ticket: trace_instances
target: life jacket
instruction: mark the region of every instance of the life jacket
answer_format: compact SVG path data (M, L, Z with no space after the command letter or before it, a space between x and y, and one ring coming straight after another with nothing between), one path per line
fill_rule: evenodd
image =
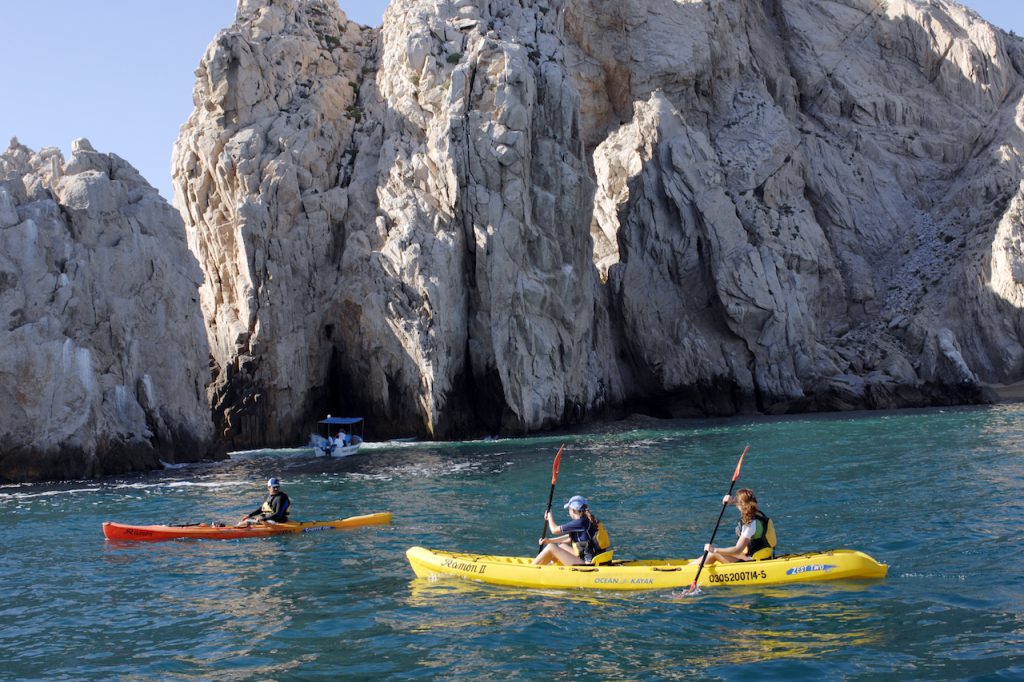
M612 545L609 534L604 524L599 521L597 525L597 533L595 537L599 552L604 552L610 549Z
M287 521L288 513L290 509L290 500L287 495L279 491L279 492L270 494L264 501L261 506L260 513L266 518L272 517L276 514L281 517L275 521ZM280 510L277 512L271 502L276 498L283 498L280 504Z
M746 553L752 560L772 559L777 542L776 534L773 522L759 509L754 515L755 533L749 542ZM737 535L739 535L742 524L737 524Z
M591 524L587 531L584 531L585 535L585 542L573 542L574 549L579 557L585 561L590 561L595 557L607 551L611 548L611 543L610 536L605 526L602 522L599 521L595 524Z

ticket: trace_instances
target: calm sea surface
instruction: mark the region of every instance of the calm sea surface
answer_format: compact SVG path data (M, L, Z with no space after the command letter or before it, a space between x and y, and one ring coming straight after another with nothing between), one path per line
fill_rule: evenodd
M45 486L1 486L0 679L83 680L467 678L500 679L1024 679L1024 406L763 419L619 423L594 434L450 444L373 443L351 458L327 461L301 449L234 453L230 460L133 477ZM709 537L740 452L750 444L738 485L752 487L778 527L781 552L855 547L890 565L887 579L766 589L711 587L695 598L677 599L670 592L612 593L535 591L415 578L403 554L412 545L500 554L533 555L543 522L554 453L566 443L556 494L557 510L571 494L584 494L613 534L617 558L697 556ZM103 540L100 523L107 520L135 523L233 522L259 504L269 475L281 476L297 520L322 520L378 511L394 512L392 525L264 539L117 544ZM737 513L727 510L719 539L731 537Z

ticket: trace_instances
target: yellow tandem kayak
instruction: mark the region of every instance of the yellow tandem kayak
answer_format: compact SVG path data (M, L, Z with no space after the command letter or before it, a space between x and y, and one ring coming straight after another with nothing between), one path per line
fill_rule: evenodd
M416 576L428 578L451 576L498 585L553 589L645 590L688 588L697 574L698 559L615 561L597 566L531 565L532 557L493 556L432 550L421 547L413 547L405 553ZM777 585L830 580L884 578L888 567L859 551L844 549L783 556L769 560L706 565L700 573L699 586L740 585L744 586Z

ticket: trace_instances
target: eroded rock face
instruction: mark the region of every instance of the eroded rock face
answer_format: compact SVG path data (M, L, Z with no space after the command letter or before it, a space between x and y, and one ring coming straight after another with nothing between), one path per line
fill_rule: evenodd
M221 436L237 444L294 442L299 421L321 404L325 381L346 350L340 345L342 306L341 263L351 238L346 217L350 197L342 180L351 164L351 137L360 115L355 103L371 35L348 21L334 3L239 2L237 24L216 37L199 67L194 94L197 109L180 135L173 158L175 193L187 225L189 245L207 273L200 295L209 336L215 376L209 390Z
M999 32L953 3L841 2L618 3L576 2L568 4L565 26L575 48L572 69L593 103L582 110L599 182L594 224L595 259L622 305L612 316L625 322L622 342L640 362L641 392L711 385L696 403L690 394L677 410L716 411L722 407L715 384L738 392L734 405L754 396L759 410L880 407L980 400L980 383L1020 380L1020 307L1006 304L1020 288L1012 279L1014 230L1021 218L1009 199L1020 193L1022 129L1013 123L1022 102L1021 42ZM990 258L1003 265L998 281L989 274ZM622 74L620 50L631 55L629 73Z
M35 153L14 140L0 159L0 480L23 481L79 478L162 467L160 462L194 461L212 453L213 431L205 391L209 376L207 343L197 301L202 272L186 245L181 217L128 163L112 154L96 153L85 139L76 141L69 161L54 147Z
M580 419L590 407L617 401L622 394L609 339L607 315L590 256L589 226L594 190L579 124L579 95L564 69L559 12L541 3L469 3L404 2L391 4L380 36L375 85L360 92L368 116L354 139L359 148L351 192L377 201L350 205L351 224L365 230L368 252L352 263L351 279L357 288L384 279L391 294L364 318L367 338L397 337L399 343L381 372L388 382L385 395L398 391L403 411L421 415L418 431L441 437L484 432L518 432L541 429ZM366 396L370 406L380 400L380 390Z
M507 30L505 37L471 37L449 24L479 21L469 5L431 16L431 4L396 6L385 30L397 32L391 41L349 22L333 3L295 2L239 3L237 23L214 40L200 69L195 94L197 109L179 138L174 161L176 194L189 226L190 243L210 275L202 293L216 368L211 395L224 437L239 445L296 442L318 411L361 410L379 430L446 437L485 429L550 427L592 401L603 383L592 341L596 290L590 278L588 224L592 191L575 116L577 98L559 68L540 70L524 45L531 22ZM556 16L551 13L546 30L555 31ZM416 36L405 36L410 22L416 24Z
M222 435L238 445L295 443L321 413L354 410L368 417L379 434L439 436L539 430L637 403L659 414L706 414L935 404L982 400L982 384L1017 381L1024 372L1021 307L1022 106L1022 43L946 1L793 0L716 2L560 0L486 3L394 0L379 31L357 27L329 0L240 1L235 24L215 38L197 73L196 107L175 148L175 185L193 249L207 274L201 297L217 375L210 391Z

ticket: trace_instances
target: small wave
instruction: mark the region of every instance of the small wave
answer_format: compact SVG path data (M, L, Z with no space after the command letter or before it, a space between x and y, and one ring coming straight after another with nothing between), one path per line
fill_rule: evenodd
M315 455L312 451L313 445L291 448L270 448L232 451L228 453L229 457L270 456L274 455L279 456L291 457L301 455Z
M385 470L380 473L396 476L402 478L410 477L415 478L456 475L468 472L479 471L482 467L480 461L464 461L462 462L454 462L430 464L412 464Z
M900 573L898 577L904 578L932 580L955 581L961 583L967 583L968 577L963 573L945 573L923 572L921 573Z
M26 499L51 497L63 495L93 492L101 491L101 487L89 487L87 488L80 488L61 490L54 490L39 492L24 492L0 493L0 499L22 500Z
M394 476L387 474L369 474L354 472L352 472L344 475L347 477L355 480L370 481L389 481L393 480Z
M424 478L429 478L449 476L481 471L485 468L484 461L466 461L464 462L434 463L416 463L381 469L373 473L359 472L348 472L342 475L350 479L372 481L389 481L397 479Z
M212 489L229 487L244 486L251 486L253 482L242 480L214 481L200 481L178 480L176 481L166 481L154 483L120 483L109 486L112 489L135 489L168 488L196 487Z
M164 469L171 469L169 470L181 469L193 466L194 463L185 462L181 463L171 463L160 460L160 463Z
M401 449L411 449L436 446L436 443L414 440L395 439L397 440L363 442L360 448L360 452L367 450L371 451Z

